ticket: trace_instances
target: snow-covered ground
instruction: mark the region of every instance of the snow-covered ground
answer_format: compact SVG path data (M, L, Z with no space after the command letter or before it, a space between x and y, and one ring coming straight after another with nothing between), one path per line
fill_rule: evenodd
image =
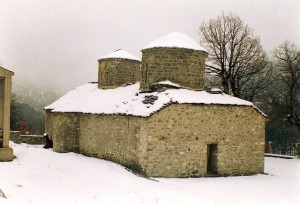
M0 188L8 199L0 198L0 204L31 203L64 203L68 204L89 203L138 203L136 204L185 203L222 204L226 203L235 204L256 204L260 203L267 204L283 203L294 204L300 204L300 159L293 159L265 158L265 169L266 175L259 175L239 177L201 178L175 179L167 179L161 178L150 179L139 177L128 171L123 167L114 163L73 153L56 153L51 150L44 149L39 146L35 146L24 144L18 145L11 142L16 158L11 162L4 162L0 163Z

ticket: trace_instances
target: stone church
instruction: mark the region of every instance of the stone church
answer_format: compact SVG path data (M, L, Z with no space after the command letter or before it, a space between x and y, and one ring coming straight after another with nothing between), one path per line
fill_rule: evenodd
M123 50L118 50L99 59L98 82L89 83L76 88L45 108L46 112L46 119L45 130L53 142L53 150L57 152L75 152L94 157L113 161L134 170L139 171L150 177L193 177L217 175L223 176L230 175L249 175L264 172L265 115L261 112L250 102L236 98L214 90L204 92L204 76L205 60L208 55L207 51L187 35L175 32L165 36L151 43L142 49L142 60Z

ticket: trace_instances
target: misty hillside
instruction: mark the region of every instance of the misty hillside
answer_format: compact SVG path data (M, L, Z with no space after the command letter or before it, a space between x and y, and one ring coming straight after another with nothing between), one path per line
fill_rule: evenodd
M37 111L42 111L45 106L50 104L60 97L60 96L54 89L50 89L45 87L43 87L26 82L21 82L17 81L13 83L12 91L14 95L15 93L16 99L19 103L24 103L35 109Z
M11 105L11 130L15 131L19 131L23 134L43 134L44 130L44 120L45 114L43 108L50 104L58 98L59 98L58 94L52 89L49 89L35 85L25 82L18 82L13 82L13 87Z

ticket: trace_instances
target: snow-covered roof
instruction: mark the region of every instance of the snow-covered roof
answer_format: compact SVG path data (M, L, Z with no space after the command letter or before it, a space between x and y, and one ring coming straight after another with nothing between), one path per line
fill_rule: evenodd
M11 71L0 66L0 76L13 76L14 74L15 73Z
M104 59L114 58L117 59L127 59L131 60L142 61L139 58L131 54L124 50L120 49L118 50L117 50L109 54L103 56L99 58L99 60Z
M97 114L120 114L147 117L168 105L173 103L186 104L216 104L237 105L255 107L252 103L241 99L224 94L211 94L204 91L196 91L184 89L171 89L161 92L143 93L139 93L139 82L135 84L113 89L99 89L96 83L91 83L80 86L65 95L44 109L54 112L75 112Z
M182 48L201 51L207 52L204 48L200 46L197 42L185 34L178 32L174 32L165 36L154 41L142 49L143 50L153 48L165 47L170 48Z

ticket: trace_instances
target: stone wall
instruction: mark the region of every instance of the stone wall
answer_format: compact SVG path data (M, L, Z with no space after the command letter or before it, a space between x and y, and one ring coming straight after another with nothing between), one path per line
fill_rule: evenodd
M265 118L256 110L250 107L238 106L204 105L175 104L165 108L151 117L142 120L142 130L141 135L147 134L147 145L143 160L141 162L147 176L156 177L179 177L202 176L208 175L207 167L208 155L207 146L210 144L217 144L218 148L217 157L217 175L248 175L263 172L265 129Z
M53 150L57 152L78 152L86 155L113 161L134 169L143 171L148 177L179 177L208 176L208 145L213 144L217 146L216 163L216 174L221 175L249 175L263 172L265 132L265 117L252 107L240 106L188 104L173 104L148 117L139 117L119 115L101 115L66 113L46 113L46 131L53 140Z
M80 152L87 155L112 161L119 163L130 168L139 169L137 153L137 148L139 140L140 121L139 117L116 115L103 115L81 114L80 117Z
M160 81L167 80L180 85L183 87L195 90L202 90L204 87L204 74L205 58L207 57L207 53L199 51L192 50L179 48L153 48L151 49L142 50L143 54L142 56L141 79L141 91L149 91L151 86L155 83Z
M10 131L10 140L14 142L19 144L22 143L30 144L35 145L44 145L45 143L45 139L43 135L22 135L21 136L20 131Z
M53 150L57 152L77 152L85 155L108 160L116 162L128 167L140 170L137 154L137 147L139 139L140 121L139 117L115 115L98 115L78 113L79 114L71 113L56 113L46 112L46 131L51 139L53 140Z
M53 143L53 150L57 152L78 152L79 150L79 120L78 113L63 113L46 111L45 124L45 132L48 133L50 139L52 139Z
M19 144L20 142L20 131L10 131L10 140L14 142L15 143Z
M127 83L135 83L139 81L140 81L140 67L141 63L142 62L133 60L125 59L120 59L111 58L107 59L103 59L99 60L98 82L98 87L103 89L114 88L115 88Z
M45 138L41 135L20 135L20 139L21 143L31 144L32 145L44 145L45 143Z

